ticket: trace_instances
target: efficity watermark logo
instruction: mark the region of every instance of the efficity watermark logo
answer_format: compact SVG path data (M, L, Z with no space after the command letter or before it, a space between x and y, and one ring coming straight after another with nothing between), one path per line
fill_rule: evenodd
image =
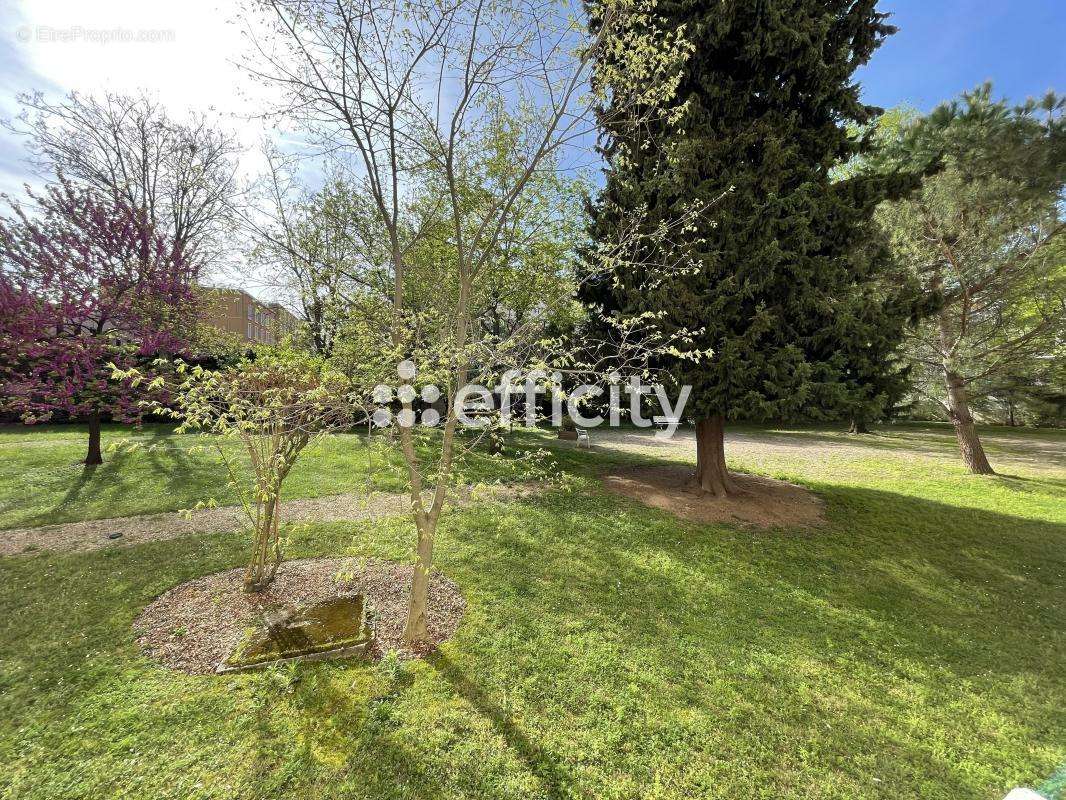
M177 40L175 29L133 29L121 27L98 28L76 25L70 26L22 25L15 32L15 39L21 43L70 44L84 43L102 45L116 44L161 43L171 43Z
M548 395L550 402L550 425L561 428L568 417L578 428L619 427L624 415L637 427L658 427L655 437L670 439L681 423L683 412L691 393L691 386L682 386L676 399L671 399L662 384L646 384L636 375L624 380L619 373L607 376L606 385L582 384L567 391L563 389L563 376L561 372L548 373L542 370L523 371L515 369L503 372L495 389L478 384L467 384L457 391L453 399L458 423L464 427L486 428L496 420L502 425L510 425L517 417L528 427L535 427L541 418L541 396ZM438 386L428 384L415 388L417 369L413 361L407 360L398 364L397 373L402 382L398 387L381 384L373 388L372 399L377 408L370 417L375 426L434 427L442 423L441 410L436 407L444 395ZM663 414L646 418L642 411L642 399L654 395ZM603 407L600 399L607 394L606 415L585 413L593 406ZM390 406L398 401L404 407L395 414ZM413 406L419 399L426 406L418 413Z

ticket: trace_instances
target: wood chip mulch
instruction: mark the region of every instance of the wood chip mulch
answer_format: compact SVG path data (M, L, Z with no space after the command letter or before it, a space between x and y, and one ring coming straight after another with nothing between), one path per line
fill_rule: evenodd
M248 626L261 625L263 609L281 605L294 608L340 596L364 593L368 606L368 620L376 635L372 656L376 659L393 650L400 658L411 659L425 655L454 634L465 611L465 601L455 583L435 571L431 577L428 604L430 641L413 650L402 644L413 565L375 559L325 558L283 562L269 590L258 595L242 592L243 569L212 574L178 585L153 601L134 622L138 645L151 657L171 669L195 675L213 674L221 660L233 649Z

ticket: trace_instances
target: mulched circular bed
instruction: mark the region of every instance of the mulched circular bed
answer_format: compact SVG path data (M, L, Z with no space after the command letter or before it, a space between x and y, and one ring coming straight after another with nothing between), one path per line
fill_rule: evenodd
M237 643L248 626L261 623L263 609L279 605L297 607L337 597L364 594L367 605L368 618L375 635L373 658L394 650L400 658L415 658L425 655L454 634L465 611L465 601L456 585L438 572L431 576L428 603L430 641L411 649L402 644L413 565L375 559L327 558L283 562L269 590L259 594L247 594L242 591L243 568L212 574L176 586L155 599L134 622L138 645L166 667L191 674L213 674L219 663Z

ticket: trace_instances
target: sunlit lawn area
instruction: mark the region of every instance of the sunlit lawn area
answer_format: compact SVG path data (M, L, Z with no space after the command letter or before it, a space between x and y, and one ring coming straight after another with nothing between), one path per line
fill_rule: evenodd
M0 528L34 526L61 522L189 509L202 500L234 505L238 500L228 481L225 465L211 441L194 434L172 435L172 425L147 424L138 429L115 425L103 427L102 443L105 450L105 464L87 470L82 464L88 436L84 426L50 426L46 427L0 426ZM338 435L312 443L285 483L285 495L291 498L318 497L365 490L402 491L406 485L401 460L393 447L375 447L370 453L362 435ZM492 475L489 459L475 454L464 460L465 473L474 477ZM226 453L240 463L243 451L237 439L224 442Z
M519 501L487 504L447 515L438 544L438 566L463 589L469 608L456 636L423 662L309 664L226 677L194 677L167 671L138 652L130 623L150 600L181 581L242 565L245 543L238 535L212 535L88 553L36 553L0 561L0 798L860 798L1000 798L1018 784L1044 788L1066 758L1066 441L1061 433L997 431L988 436L990 454L1012 478L971 478L952 459L949 429L903 425L865 441L827 431L743 429L750 440L733 448L736 467L801 482L825 500L828 523L822 530L756 530L691 524L603 492L594 473L611 460L655 457L616 450L556 450L570 486ZM114 457L90 474L75 463L85 449L79 428L8 429L0 433L0 525L5 527L179 509L211 497L225 502L224 474L212 452L188 453L193 441L152 427L139 434L166 446ZM337 494L366 485L402 490L399 471L369 468L362 438L344 435L315 446L290 479L289 497ZM289 557L344 554L406 559L414 537L408 522L313 525L292 535ZM480 455L467 466L468 474L490 477L497 467ZM545 435L520 434L514 443L553 444ZM110 429L104 443L131 435L128 430ZM685 458L676 448L658 458Z

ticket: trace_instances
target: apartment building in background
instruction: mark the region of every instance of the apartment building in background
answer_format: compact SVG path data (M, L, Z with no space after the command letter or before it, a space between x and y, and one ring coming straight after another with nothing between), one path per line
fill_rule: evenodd
M264 303L241 289L202 287L208 296L205 321L210 325L239 336L250 343L276 344L283 336L292 331L299 325L299 319L278 303Z

